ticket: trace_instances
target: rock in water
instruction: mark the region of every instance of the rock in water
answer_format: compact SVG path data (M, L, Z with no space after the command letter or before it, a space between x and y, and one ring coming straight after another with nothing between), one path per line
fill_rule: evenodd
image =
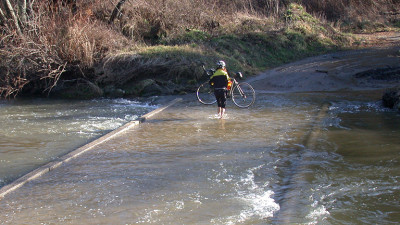
M382 101L384 106L389 108L396 109L400 111L400 87L398 88L387 89L382 97Z

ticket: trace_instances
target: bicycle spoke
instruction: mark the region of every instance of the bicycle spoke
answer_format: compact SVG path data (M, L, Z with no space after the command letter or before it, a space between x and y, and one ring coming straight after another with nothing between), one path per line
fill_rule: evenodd
M232 99L236 106L237 105L239 107L248 107L254 103L255 99L255 92L251 85L247 83L238 83L234 88L232 94Z

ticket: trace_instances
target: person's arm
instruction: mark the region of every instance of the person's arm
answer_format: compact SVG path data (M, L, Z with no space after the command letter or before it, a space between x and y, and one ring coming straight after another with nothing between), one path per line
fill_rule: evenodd
M226 77L227 75L227 80L230 81L231 80L229 71L226 69L227 74Z

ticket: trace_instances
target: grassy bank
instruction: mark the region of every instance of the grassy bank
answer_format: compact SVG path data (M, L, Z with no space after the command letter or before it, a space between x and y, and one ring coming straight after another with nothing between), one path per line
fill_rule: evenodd
M351 35L342 33L337 29L306 12L302 6L295 4L291 4L280 21L271 21L271 18L264 18L244 16L238 19L235 26L229 24L225 27L221 25L217 34L197 29L189 29L173 38L169 39L162 39L157 45L145 46L137 46L132 49L128 49L109 56L102 75L98 80L98 84L104 86L114 83L116 88L126 89L126 86L132 87L140 80L150 78L155 79L161 86L164 80L169 80L181 86L174 93L195 91L197 84L207 78L203 74L202 65L213 67L218 59L225 60L230 71L242 71L246 76L251 76L270 68L306 57L349 48L357 46L357 39ZM282 23L277 27L271 30L271 24ZM141 94L140 90L134 93L128 91L128 95L132 94L136 95ZM120 64L131 65L131 68L125 68Z
M204 79L201 65L213 66L218 59L226 60L230 71L242 71L245 75L250 76L270 68L305 57L342 49L358 47L360 43L350 32L368 32L392 29L398 25L397 10L400 3L389 0L365 1L360 5L357 1L339 1L335 0L313 1L229 1L225 0L213 1L209 0L195 1L154 0L146 1L47 1L10 0L17 16L13 16L8 5L0 2L0 26L1 30L0 49L0 97L7 98L22 95L44 95L75 98L92 98L105 96L116 97L124 97L157 94L172 94L194 91L198 82ZM28 4L21 6L22 1Z

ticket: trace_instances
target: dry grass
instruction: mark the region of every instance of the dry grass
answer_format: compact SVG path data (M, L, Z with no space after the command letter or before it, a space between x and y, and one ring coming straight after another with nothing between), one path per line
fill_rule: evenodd
M40 1L34 5L35 11L31 14L31 18L24 26L23 36L18 35L12 28L12 24L4 24L1 26L0 47L0 54L1 58L0 65L2 69L0 72L0 97L6 98L16 96L27 84L36 91L40 90L48 93L55 86L62 75L67 70L70 65L78 65L82 68L88 68L93 67L94 63L100 61L106 54L127 44L127 39L122 35L96 20L91 9L81 4L81 10L74 14L67 8L58 7L57 10L49 7L47 1Z
M187 39L195 38L195 42L200 42L227 34L245 34L254 32L269 33L285 29L288 24L282 19L290 2L300 2L311 15L315 15L326 19L325 24L333 23L337 26L344 25L354 30L361 30L380 29L387 21L387 12L398 12L400 1L396 0L303 0L299 1L275 0L259 1L255 0L146 0L126 1L115 20L109 25L110 16L119 0L99 0L77 1L76 9L67 4L63 4L64 0L59 0L57 4L52 4L50 0L38 1L27 0L32 6L25 15L21 15L17 18L28 17L27 21L18 21L21 26L22 33L18 32L15 21L9 14L4 3L0 3L1 14L0 19L0 97L11 97L16 95L27 85L34 89L50 91L59 79L66 79L64 71L69 71L71 66L78 66L84 69L93 67L111 53L134 46L145 46L163 43L168 45L177 44L188 44ZM155 59L146 58L141 64L157 64L164 68L172 65L170 60L161 61L159 54ZM184 67L185 59L174 60L175 64L183 67L179 70L168 68L169 73L179 73L190 69ZM189 54L176 51L184 57L198 56L198 54ZM131 75L119 80L129 80ZM16 0L10 0L16 8ZM106 58L106 63L111 62L111 58ZM151 72L144 65L143 70ZM309 29L305 24L304 29ZM321 35L327 35L321 31Z
M138 79L142 79L151 75L152 78L162 78L165 80L173 80L179 84L179 79L193 79L194 76L199 78L202 74L202 71L193 70L193 68L199 68L205 60L206 62L205 55L207 55L202 48L188 45L180 46L161 46L145 47L139 48L132 52L127 52L111 55L106 57L103 64L104 74L97 79L97 82L105 84L110 83L121 85L134 81Z

